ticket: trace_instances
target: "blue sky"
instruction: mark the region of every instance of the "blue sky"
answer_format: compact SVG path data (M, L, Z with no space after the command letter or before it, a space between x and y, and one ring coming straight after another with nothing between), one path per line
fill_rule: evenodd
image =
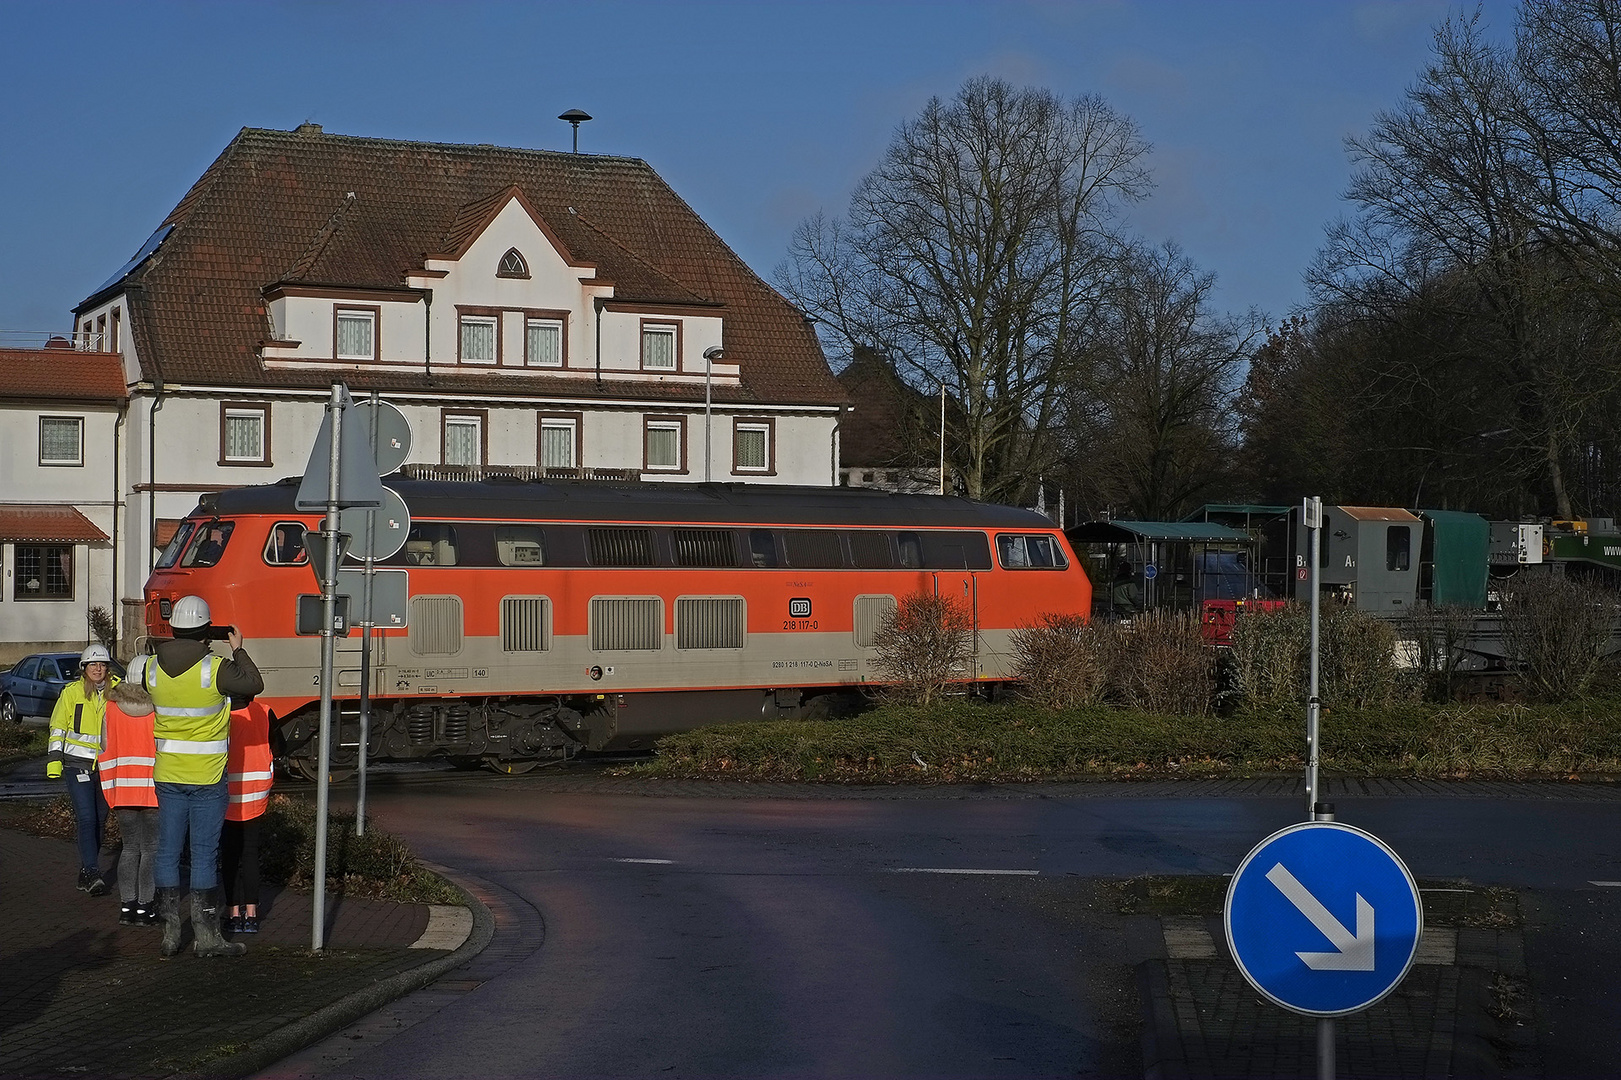
M1348 171L1343 136L1365 130L1376 110L1394 105L1425 61L1433 26L1450 8L1430 0L1248 2L1244 0L951 3L369 3L332 0L244 3L10 3L0 5L0 128L7 166L0 170L0 331L66 331L71 308L125 261L239 128L321 123L328 132L378 137L568 149L569 127L555 115L579 107L597 118L581 128L581 150L643 157L764 277L771 279L798 221L819 209L842 215L851 187L874 165L898 123L984 72L1069 95L1096 93L1136 120L1154 147L1155 194L1131 211L1131 228L1152 240L1175 239L1221 283L1216 303L1235 312L1255 307L1276 320L1306 298L1299 276L1321 241L1323 224L1340 214ZM1497 33L1509 32L1513 4L1494 0L1484 10Z

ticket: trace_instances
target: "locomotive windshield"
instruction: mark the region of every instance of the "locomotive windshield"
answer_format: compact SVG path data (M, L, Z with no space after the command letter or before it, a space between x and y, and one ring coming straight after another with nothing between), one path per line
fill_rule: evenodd
M178 528L155 565L155 569L167 569L174 566L196 527L196 523L191 521L184 521Z
M200 568L215 566L223 554L235 527L235 522L212 519L199 527L192 542L181 559L180 566L184 568Z

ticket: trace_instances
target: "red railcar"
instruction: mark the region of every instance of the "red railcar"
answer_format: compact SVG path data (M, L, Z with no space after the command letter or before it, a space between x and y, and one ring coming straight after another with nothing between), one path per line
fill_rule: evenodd
M972 682L994 683L1011 677L1009 633L1045 612L1089 612L1092 587L1061 532L1041 514L953 498L860 490L720 485L414 481L388 478L411 510L412 530L401 551L378 566L406 573L408 625L379 631L373 639L371 757L388 760L441 756L517 772L576 750L643 746L663 734L719 721L812 713L830 693L855 691L879 681L873 637L899 598L919 591L957 598L975 625ZM294 511L295 481L206 495L178 530L145 588L148 633L167 637L169 605L188 593L208 600L216 625L237 625L266 678L265 704L275 713L279 754L293 769L312 776L319 694L319 636L298 634L297 597L318 592L301 542L306 529L319 529L320 516ZM336 683L340 710L334 769L344 770L358 754L359 632L340 640Z

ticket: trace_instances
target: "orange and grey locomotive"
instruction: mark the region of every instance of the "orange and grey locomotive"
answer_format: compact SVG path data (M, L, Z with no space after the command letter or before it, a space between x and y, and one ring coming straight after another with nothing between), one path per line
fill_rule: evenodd
M404 626L379 628L372 644L370 757L386 760L440 757L514 773L584 749L636 748L670 732L722 721L813 713L830 699L880 682L874 636L902 597L921 592L953 598L973 620L972 683L993 684L1011 678L1009 634L1044 612L1088 613L1092 587L1060 530L1042 514L954 498L844 489L719 485L419 481L385 478L410 508L413 525L401 550L377 566L405 577ZM319 636L299 633L298 598L318 593L302 538L321 518L294 509L296 480L208 495L180 525L145 588L147 633L166 638L172 603L190 593L207 600L217 625L234 624L250 639L264 677L278 755L295 771L313 776L319 696ZM358 756L359 632L340 639L335 692L340 711L333 766L340 772Z

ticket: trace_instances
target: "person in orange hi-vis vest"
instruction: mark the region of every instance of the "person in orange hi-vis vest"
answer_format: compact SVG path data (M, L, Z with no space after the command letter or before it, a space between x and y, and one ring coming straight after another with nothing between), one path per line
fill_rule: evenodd
M156 926L159 921L154 902L155 882L154 876L158 829L157 801L153 776L155 756L154 707L143 687L137 670L135 677L114 686L108 694L103 729L104 744L97 764L100 784L108 806L116 811L123 847L116 867L121 904L118 922L122 925Z
M269 710L252 700L232 699L227 769L228 803L221 839L221 858L228 910L225 929L234 933L258 933L260 818L267 806L273 779L273 763L269 740Z

